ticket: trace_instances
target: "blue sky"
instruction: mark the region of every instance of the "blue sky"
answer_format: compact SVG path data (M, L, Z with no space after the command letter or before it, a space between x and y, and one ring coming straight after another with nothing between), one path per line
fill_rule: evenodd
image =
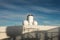
M60 0L0 0L0 26L9 26L18 25L22 25L22 23L26 18L27 15L31 13L32 14L34 15L34 19L38 21L39 25L47 25L60 26Z

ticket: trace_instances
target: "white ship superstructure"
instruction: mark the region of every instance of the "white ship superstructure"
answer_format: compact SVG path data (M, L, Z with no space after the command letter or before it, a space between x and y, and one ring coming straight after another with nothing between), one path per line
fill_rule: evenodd
M17 34L22 34L30 32L37 31L37 30L40 31L46 31L51 29L58 28L57 26L46 26L42 25L42 26L37 24L39 23L35 20L34 21L34 16L31 14L28 15L26 20L24 20L23 25L18 27L19 26L4 26L6 27L2 26L0 28L0 39L8 38L11 34L11 31L13 35L13 33L15 34L19 33ZM19 31L15 33L15 30ZM6 35L9 34L9 36ZM13 32L13 30L14 30L14 31ZM20 33L20 31L21 31L21 32Z

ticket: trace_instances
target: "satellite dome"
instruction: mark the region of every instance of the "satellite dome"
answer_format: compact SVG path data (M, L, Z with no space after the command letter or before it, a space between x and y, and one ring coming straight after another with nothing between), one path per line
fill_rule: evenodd
M33 21L35 22L33 23L34 25L38 25L37 21Z
M25 19L23 24L25 25L28 25L28 21L26 20Z

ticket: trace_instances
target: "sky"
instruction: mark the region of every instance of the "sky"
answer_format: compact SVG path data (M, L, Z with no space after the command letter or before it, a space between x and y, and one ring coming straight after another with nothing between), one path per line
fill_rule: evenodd
M37 20L38 24L41 25L47 25L52 26L50 25L55 26L60 26L60 0L0 0L0 26L9 26L22 25L24 20L26 20L26 16L29 14L35 15L34 16L34 20Z

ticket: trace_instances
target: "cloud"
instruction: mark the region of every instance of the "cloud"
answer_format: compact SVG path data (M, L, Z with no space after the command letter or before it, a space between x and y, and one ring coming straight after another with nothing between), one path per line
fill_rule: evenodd
M4 15L0 16L0 18L12 19L13 18L14 19L19 18L17 19L22 19L26 17L26 15L20 14L6 14L8 15Z
M34 10L46 13L56 13L54 12L58 13L59 12L60 14L60 11L59 10L55 10L43 7L39 7L35 6L34 8L34 6L30 8L33 10Z
M36 6L32 5L34 6L26 5L24 7L21 5L18 6L16 5L4 3L0 3L0 5L4 7L5 8L10 9L8 10L12 10L15 11L13 10L18 11L26 11L27 12L31 10L34 10L46 13L52 13L50 14L55 13L60 13L60 11L55 9L55 10L43 7L39 6Z
M6 22L8 22L8 20L0 20L1 23Z
M24 14L19 12L12 12L7 10L3 10L1 11L0 12L0 20L4 20L13 21L23 21L23 20L27 18L25 17L29 14L28 13Z
M51 23L48 21L44 21L44 23Z
M60 26L60 24L59 20L53 20L55 21L51 20L45 20L44 19L43 24L48 25Z
M1 6L8 9L15 10L23 10L21 9L26 10L20 6L18 6L10 4L4 3L0 3L0 7Z
M34 18L46 19L48 17L41 15L43 16L34 15Z

